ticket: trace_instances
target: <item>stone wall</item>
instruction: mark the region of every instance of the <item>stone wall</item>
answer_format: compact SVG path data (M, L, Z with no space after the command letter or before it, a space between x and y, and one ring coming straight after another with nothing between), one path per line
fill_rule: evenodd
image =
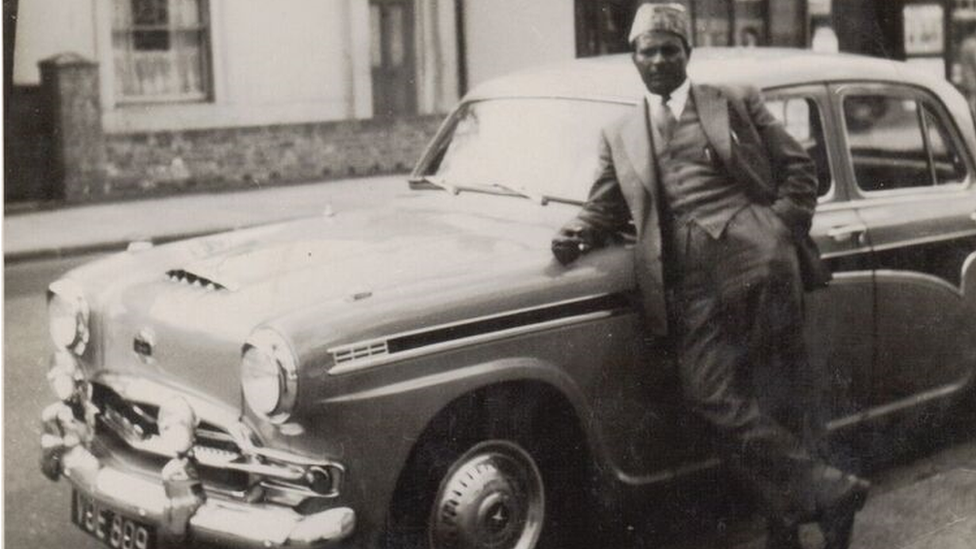
M75 202L85 202L203 190L251 188L277 184L307 182L346 177L409 172L440 125L443 114L398 118L151 132L107 133L103 126L96 64L75 54L61 54L41 62L42 84L35 94L36 108L19 117L37 116L38 126L49 130L34 132L48 137L43 160L38 162L46 175L47 190L40 194L42 198Z
M442 121L442 115L390 120L369 120L167 132L106 134L106 179L97 193L106 197L172 193L180 191L254 187L365 175L409 172Z

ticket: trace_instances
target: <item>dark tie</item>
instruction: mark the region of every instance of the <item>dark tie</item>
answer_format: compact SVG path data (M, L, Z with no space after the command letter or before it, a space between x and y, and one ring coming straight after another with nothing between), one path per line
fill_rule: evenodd
M658 115L658 128L665 142L669 143L672 137L675 126L677 122L669 105L671 98L669 94L663 95Z

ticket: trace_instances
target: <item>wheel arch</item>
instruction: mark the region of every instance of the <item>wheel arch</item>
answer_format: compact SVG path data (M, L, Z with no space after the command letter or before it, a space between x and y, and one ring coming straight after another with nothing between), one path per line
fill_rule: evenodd
M543 414L556 426L555 430L547 431L547 437L571 443L586 459L590 459L593 454L579 410L570 397L551 383L538 379L526 378L502 381L481 386L461 394L447 403L431 418L411 449L408 462L415 459L418 451L432 439L446 436L461 441L483 438L494 433L525 428L512 425L522 419L540 423ZM402 476L397 483L398 489L403 481Z

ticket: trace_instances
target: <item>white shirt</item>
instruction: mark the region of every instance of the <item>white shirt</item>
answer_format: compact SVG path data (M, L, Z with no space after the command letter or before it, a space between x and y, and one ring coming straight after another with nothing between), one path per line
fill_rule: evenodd
M671 92L669 101L667 106L671 111L674 116L675 120L679 120L688 100L690 89L690 81L687 77L683 83ZM649 108L650 113L658 112L661 107L663 99L660 95L654 94L648 91L645 95Z

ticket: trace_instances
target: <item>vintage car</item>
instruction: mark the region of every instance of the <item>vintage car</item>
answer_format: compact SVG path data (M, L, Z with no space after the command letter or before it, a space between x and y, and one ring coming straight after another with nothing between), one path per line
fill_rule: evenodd
M166 542L204 542L239 547L404 546L527 549L578 533L592 507L615 509L616 503L720 467L697 424L683 409L668 341L644 338L628 234L564 267L550 253L550 239L585 199L594 173L599 129L642 101L642 87L629 55L577 61L506 77L477 87L452 113L419 162L404 193L390 203L120 253L69 272L49 288L50 330L56 347L48 377L59 400L44 411L42 470L52 479L63 477L73 485L73 523L115 548L147 549ZM763 88L769 109L810 152L819 170L820 202L812 232L835 275L830 287L808 294L808 338L813 364L827 371L827 408L832 432L939 408L967 393L976 365L976 132L966 101L946 83L890 61L801 50L694 50L690 72L696 81L749 83Z

